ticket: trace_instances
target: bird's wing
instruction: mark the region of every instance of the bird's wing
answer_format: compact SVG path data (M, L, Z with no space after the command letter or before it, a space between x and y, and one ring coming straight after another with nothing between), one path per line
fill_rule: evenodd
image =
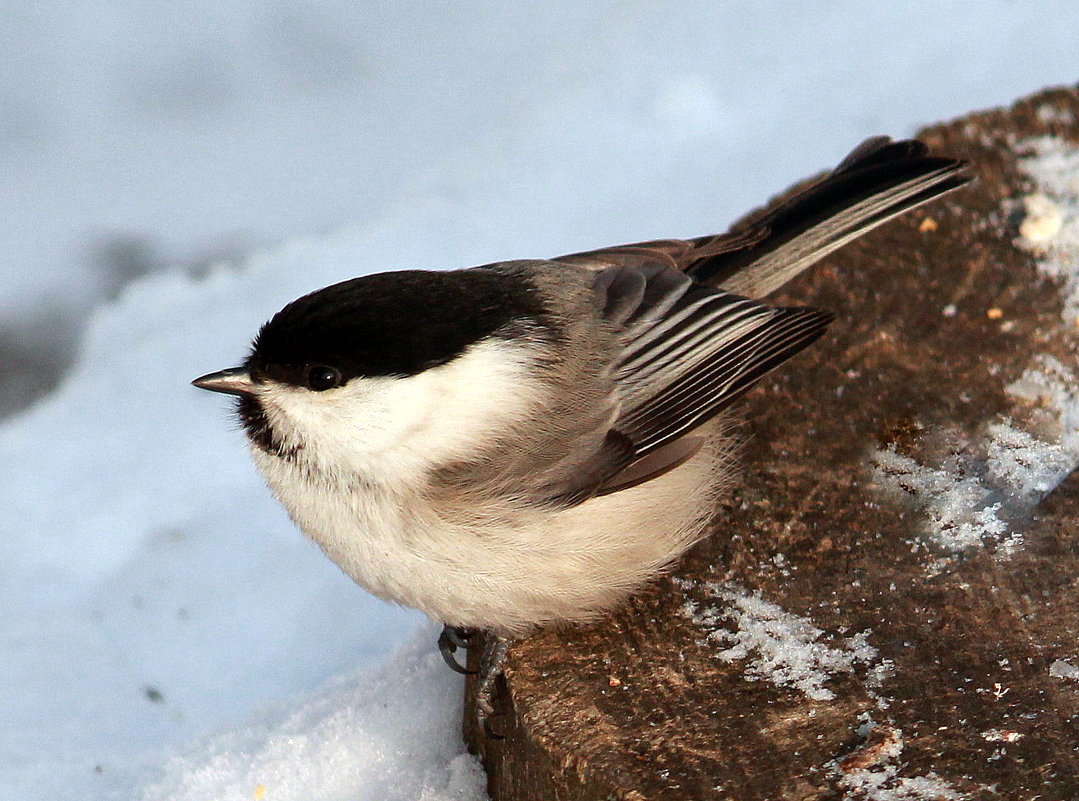
M688 458L685 436L723 410L766 374L819 337L833 317L828 312L807 308L775 308L723 290L704 286L663 264L640 267L611 266L597 274L595 283L608 317L623 326L622 348L612 367L620 393L621 407L613 427L634 444L634 462L605 482L602 491L614 491L661 473Z
M620 407L612 428L594 432L590 456L551 472L559 477L549 497L576 502L595 494L613 492L646 481L681 464L699 449L703 441L691 433L731 403L767 373L821 336L832 315L815 309L773 308L752 300L771 293L832 251L900 214L970 182L970 166L964 161L930 156L923 142L875 137L860 144L834 170L771 210L758 214L729 233L686 240L656 240L564 256L554 260L596 271L595 288L605 317L623 329L623 347L613 367L620 392Z
M860 144L832 171L796 195L730 233L685 240L656 240L564 256L554 260L599 270L615 265L638 266L661 262L691 275L695 280L755 299L771 293L832 251L894 217L971 181L968 162L929 155L925 144L917 140L892 141L886 137L874 137Z
M559 485L547 496L569 503L631 487L669 471L694 455L704 442L691 434L755 384L762 376L820 337L832 315L815 309L774 308L753 300L699 284L667 264L651 262L638 266L613 265L597 273L593 284L603 316L621 328L621 347L610 368L618 388L618 410L607 437L589 459L576 463L571 471L555 471Z

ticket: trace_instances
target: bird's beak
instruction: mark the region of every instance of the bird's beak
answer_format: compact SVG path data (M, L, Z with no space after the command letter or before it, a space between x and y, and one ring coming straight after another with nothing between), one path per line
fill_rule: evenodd
M254 386L249 373L245 368L232 368L204 375L192 381L193 386L211 391L244 397L252 395Z

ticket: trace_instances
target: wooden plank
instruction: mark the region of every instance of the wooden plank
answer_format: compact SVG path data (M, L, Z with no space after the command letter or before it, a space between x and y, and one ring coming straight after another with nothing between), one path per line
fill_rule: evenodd
M1070 378L1057 381L1058 398L1015 385L1052 358L1078 376L1079 327L1065 318L1061 284L1038 271L1034 253L1015 244L1022 208L1016 201L1033 188L1019 161L1034 137L1053 136L1079 147L1079 91L1059 89L921 132L935 152L972 160L977 183L895 221L836 254L784 291L779 302L828 308L838 315L827 336L748 396L744 408L743 484L718 510L715 534L630 605L593 626L539 633L512 648L492 726L506 735L501 741L482 736L466 713L466 738L484 760L494 801L644 799L1073 799L1079 797L1079 681L1060 675L1079 662L1079 479L1071 478L1039 504L999 475L1009 459L1030 458L1011 430L1049 442L1075 427L1057 408ZM965 491L983 512L949 518L947 499Z

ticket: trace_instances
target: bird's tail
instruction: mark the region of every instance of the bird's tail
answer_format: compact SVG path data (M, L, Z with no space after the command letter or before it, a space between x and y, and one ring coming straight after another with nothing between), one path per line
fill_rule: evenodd
M664 261L697 280L746 297L761 297L774 291L831 252L898 215L968 183L972 177L968 162L929 155L925 144L917 140L892 141L886 137L874 137L860 144L833 171L781 204L726 233L686 240L659 240L564 256L558 260L598 269L608 265Z

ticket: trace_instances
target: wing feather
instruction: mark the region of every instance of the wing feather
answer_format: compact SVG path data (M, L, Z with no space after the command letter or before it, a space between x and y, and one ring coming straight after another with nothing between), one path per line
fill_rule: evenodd
M654 478L693 457L704 441L691 433L735 401L767 373L819 338L833 316L817 309L774 308L752 299L768 294L829 253L893 217L967 183L971 176L967 162L929 156L923 142L875 137L860 144L834 170L804 190L730 232L686 240L656 240L564 256L553 260L593 270L596 301L604 317L621 332L621 349L610 366L618 388L617 408L588 435L590 456L574 455L545 489L548 498L571 505L599 493L614 492Z
M617 389L608 417L597 415L597 428L581 436L588 452L574 451L544 471L548 478L536 487L536 498L561 505L574 505L598 493L614 492L647 481L678 466L698 452L705 439L689 435L752 386L757 380L817 338L831 318L827 313L809 309L779 309L717 289L696 284L664 262L639 266L616 265L597 272L593 282L597 303L608 321L621 327L621 349L610 365Z
M612 365L621 400L621 409L612 426L633 441L636 459L643 458L707 421L747 390L765 374L819 337L832 315L814 309L779 309L718 289L671 279L674 269L662 263L645 270L630 266L607 267L596 276L595 283L605 295L604 308L612 310L611 321L632 321L622 330L623 349ZM627 298L618 297L619 287L627 293ZM635 273L637 280L620 274Z
M696 369L683 375L620 417L614 424L633 441L639 458L684 435L722 411L770 371L810 344L821 335L832 318L827 312L813 309L776 309L776 313L755 330L726 343L699 363Z

